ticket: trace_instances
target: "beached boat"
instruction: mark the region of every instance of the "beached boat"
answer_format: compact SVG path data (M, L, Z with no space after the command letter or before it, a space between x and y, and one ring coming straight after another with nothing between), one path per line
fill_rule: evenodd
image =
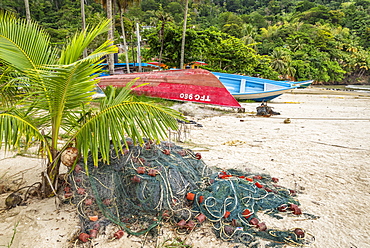
M222 83L226 88L236 99L249 100L253 100L258 102L267 101L271 100L279 96L284 93L288 92L294 89L300 87L292 82L277 81L259 78L233 74L214 72L212 72Z
M170 70L125 74L115 75L100 77L100 81L99 86L103 88L109 85L119 87L123 87L129 82L136 79L135 85L147 84L134 89L135 93L167 99L183 101L188 101L240 108L241 107L236 99L260 101L268 101L294 89L299 87L301 82L277 81L253 77L225 73L211 72L201 69L187 69L183 70Z
M297 88L306 88L312 84L314 80L306 80L308 81L293 82L291 83L294 85L299 87Z
M136 79L134 86L146 84L142 86L134 88L133 91L140 95L148 95L148 96L181 101L187 101L231 107L241 108L241 106L220 81L209 71L200 69L187 69L183 70L170 70L134 73L99 77L100 81L98 84L102 89L109 85L117 87L123 87L131 81Z

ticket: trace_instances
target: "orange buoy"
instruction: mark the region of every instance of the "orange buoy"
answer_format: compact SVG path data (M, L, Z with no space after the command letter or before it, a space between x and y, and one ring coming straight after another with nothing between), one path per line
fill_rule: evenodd
M187 199L191 201L193 201L195 197L195 194L190 192L188 192L186 196Z
M145 167L138 167L137 169L137 173L140 174L145 174L146 170Z
M89 233L89 238L96 238L97 236L98 230L94 229L91 229Z
M82 233L80 234L79 235L79 240L80 240L85 243L89 240L90 236L90 235L86 233Z
M196 223L194 221L190 220L185 224L184 228L185 227L190 230L194 229L196 225Z
M266 231L267 229L267 227L265 223L263 222L261 222L257 224L257 229L258 227L259 231Z
M183 219L181 220L176 224L180 227L184 227L186 225L186 221Z
M98 220L98 216L89 216L89 220L94 222Z
M274 177L271 178L272 182L277 183L279 182L279 179Z
M154 169L150 169L148 173L149 176L155 177L156 176L158 171Z
M302 213L301 209L295 204L290 204L290 207L289 207L292 212L293 210L293 214L296 215L301 215Z
M131 179L132 182L136 183L140 183L141 179L141 178L135 175L135 177L134 175Z
M294 229L294 233L296 234L298 238L304 238L305 234L303 230L299 228L295 228L297 229Z
M225 217L225 219L229 217L231 213L228 211L226 211L223 217L224 219Z
M252 218L249 222L249 224L256 226L258 225L259 221L257 218Z
M247 219L252 216L252 214L250 210L249 209L246 209L242 212L242 216L246 218Z
M117 231L115 234L114 232L114 236L113 234L114 238L119 239L122 237L123 237L124 233L124 231L122 230Z
M202 214L199 214L196 218L200 224L201 223L204 222L206 220L206 216L205 215L201 213Z
M263 188L263 187L260 183L256 182L255 185L255 186L259 188Z
M170 150L166 149L165 148L162 152L166 155L170 155Z
M202 158L201 153L196 153L195 155L196 159L200 160Z

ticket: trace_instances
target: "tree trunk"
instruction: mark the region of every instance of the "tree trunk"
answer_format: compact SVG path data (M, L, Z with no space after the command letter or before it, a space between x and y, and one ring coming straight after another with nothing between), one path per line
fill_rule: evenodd
M120 12L120 18L122 33L124 49L126 61L126 65L127 73L130 73L129 64L128 49L127 45L125 32L123 18L123 13L124 11L121 7Z
M61 160L57 159L58 160L54 163L48 162L46 175L44 171L42 174L42 197L45 198L54 196L56 192L57 185ZM54 149L52 152L53 159L54 159L58 156L58 152Z
M27 21L31 21L30 11L29 0L24 0L25 4L26 15L26 19Z
M82 26L82 30L85 31L86 27L85 15L84 0L81 0L81 10ZM87 49L84 49L83 54L84 59L86 56L87 58Z
M184 68L184 61L185 45L186 29L187 23L188 5L189 0L186 0L185 5L184 21L183 28L182 40L181 49L180 70Z
M164 35L165 23L163 20L161 27L160 34L161 44L159 57L158 62L159 62L159 66L161 65L162 61L162 57L164 45Z
M108 39L114 41L113 24L113 17L112 12L113 8L112 4L112 0L107 0L107 18L111 20L111 24L109 29L108 32ZM113 75L114 73L114 54L109 54L108 57L108 66L110 75Z
M139 27L139 23L136 23L136 27L137 41L137 55L138 67L138 71L141 72L142 72L141 61L141 39Z

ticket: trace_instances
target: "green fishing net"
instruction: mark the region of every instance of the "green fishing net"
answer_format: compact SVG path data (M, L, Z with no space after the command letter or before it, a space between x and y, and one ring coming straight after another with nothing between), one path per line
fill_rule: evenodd
M116 154L113 148L111 152L111 161L110 165L99 163L99 167L94 167L92 161L88 162L87 171L81 164L77 164L74 170L68 177L68 184L65 188L66 201L75 204L82 224L81 232L89 234L93 230L100 230L113 223L119 226L123 230L132 235L141 235L156 230L155 227L164 222L169 222L181 233L191 232L205 221L211 222L218 237L226 241L241 243L247 246L255 245L259 237L268 240L275 246L287 244L296 245L303 245L309 243L306 233L300 229L281 231L269 228L259 220L258 214L263 213L278 218L282 218L281 214L304 215L298 207L299 203L295 198L295 192L280 186L276 185L276 179L266 175L246 174L236 170L223 171L217 168L209 168L203 161L200 154L168 142L157 144L148 141L142 146L134 146L132 140L127 140L129 147L124 149L124 154Z

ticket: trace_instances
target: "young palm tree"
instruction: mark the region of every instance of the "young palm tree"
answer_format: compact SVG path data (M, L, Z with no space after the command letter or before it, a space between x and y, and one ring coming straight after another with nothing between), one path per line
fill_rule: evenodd
M106 92L107 97L100 99L99 109L93 107L89 104L92 100L93 90L97 81L94 74L101 69L98 65L101 61L102 56L116 52L117 48L112 45L112 41L106 41L86 57L82 57L83 50L99 35L108 30L111 20L107 20L93 28L77 33L70 41L63 50L57 51L51 45L49 35L33 22L17 19L6 13L0 12L0 69L5 68L11 71L18 80L4 81L7 85L17 82L23 82L27 90L23 91L22 98L12 105L8 106L4 104L0 105L0 148L3 144L6 149L38 144L48 159L47 171L43 173L43 179L42 184L44 197L51 196L59 174L60 156L65 149L73 145L77 148L85 163L90 153L96 166L99 158L109 164L111 144L116 151L124 152L121 143L128 135L137 143L144 143L143 137L158 141L165 136L168 128L177 129L177 123L176 118L181 118L177 111L145 102L134 102L128 89L117 92L112 88ZM68 137L64 146L58 145L58 140L61 134Z

